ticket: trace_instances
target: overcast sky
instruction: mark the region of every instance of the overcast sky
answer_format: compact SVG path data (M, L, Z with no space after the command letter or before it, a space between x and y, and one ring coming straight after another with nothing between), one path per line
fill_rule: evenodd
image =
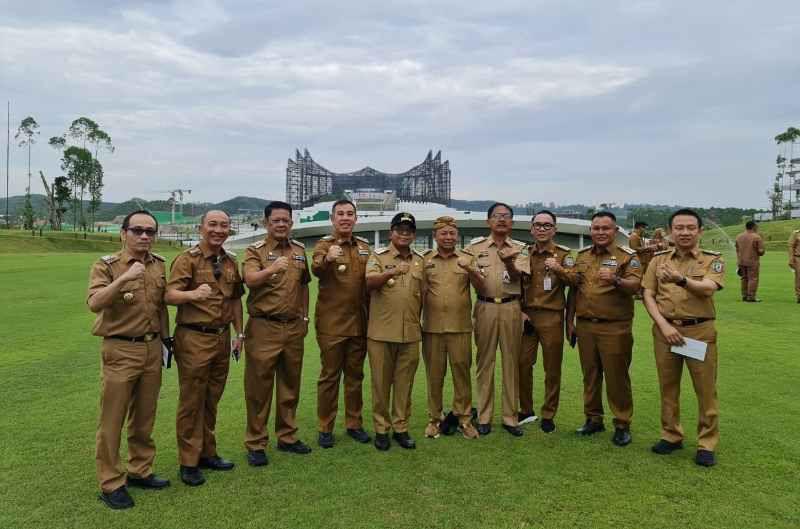
M31 1L0 3L0 97L12 103L12 134L22 118L32 114L41 125L41 142L33 148L33 165L51 177L59 175L58 153L46 145L47 138L62 133L74 118L88 115L110 134L118 150L101 156L106 172L106 200L167 198L160 190L192 188L192 200L217 201L237 195L283 198L286 160L299 148L308 148L315 160L332 171L350 172L368 165L385 172L402 172L422 161L429 149L440 150L452 166L454 198L567 203L638 202L766 207L765 191L774 172L775 134L800 123L800 4L796 1L509 1L350 1L240 2L190 1ZM24 150L11 146L11 195L24 193L27 168Z

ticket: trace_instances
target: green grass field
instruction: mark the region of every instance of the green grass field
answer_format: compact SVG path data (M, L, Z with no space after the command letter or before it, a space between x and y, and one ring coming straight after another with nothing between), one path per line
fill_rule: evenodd
M132 490L137 506L130 511L112 512L97 501L94 468L94 439L99 387L99 340L90 334L92 318L84 303L89 266L99 253L27 253L0 251L0 272L5 300L0 308L2 325L0 444L0 528L196 527L201 528L324 527L579 527L658 528L798 528L799 468L795 436L800 408L797 385L800 306L794 302L791 276L782 252L770 252L762 263L761 304L741 304L733 266L728 267L728 288L719 294L721 438L717 467L705 470L693 464L696 406L688 375L684 379L683 422L688 434L686 449L667 457L653 455L648 448L659 436L659 401L648 320L641 306L637 308L632 372L635 406L632 445L621 449L610 444L610 433L579 439L573 430L582 423L580 371L576 351L566 348L558 431L546 437L536 426L528 426L524 437L515 439L500 429L497 409L493 434L472 442L457 436L427 441L422 434L426 420L424 370L421 363L415 384L412 431L419 448L411 453L394 445L387 454L344 437L341 419L337 428L337 447L323 451L316 446L316 381L319 371L318 349L312 334L307 339L302 392L299 409L300 437L316 449L306 457L270 451L269 467L250 469L244 458L243 364L234 364L220 408L218 431L220 453L238 463L233 473L207 473L207 484L192 490L178 481L174 424L177 396L176 369L166 370L154 436L158 447L156 471L173 480L173 487L159 492ZM371 430L369 379L365 385L366 429ZM537 366L535 400L541 400L541 368Z

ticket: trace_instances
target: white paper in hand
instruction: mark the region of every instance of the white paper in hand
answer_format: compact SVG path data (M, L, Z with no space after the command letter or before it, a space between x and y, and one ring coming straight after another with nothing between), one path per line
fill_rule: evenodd
M171 367L171 363L172 355L168 347L162 343L162 367L169 369Z
M681 346L674 345L670 347L672 352L683 356L701 361L704 361L707 348L707 344L701 341L685 337L684 336L685 345Z

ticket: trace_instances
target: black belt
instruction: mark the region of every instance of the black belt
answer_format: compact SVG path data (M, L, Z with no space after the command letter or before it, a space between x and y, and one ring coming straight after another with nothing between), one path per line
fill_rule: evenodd
M134 343L141 342L150 342L156 339L160 335L157 333L148 333L143 335L134 337L127 336L121 335L117 335L107 336L106 338L126 341Z
M678 326L691 326L695 325L709 321L714 320L714 318L694 318L692 319L667 319L672 324Z
M626 320L613 320L598 318L581 317L577 317L577 320L586 321L588 321L592 323L609 323L619 321L628 321Z
M229 327L227 325L220 327L207 326L192 324L179 324L178 326L190 329L202 333L220 335L227 331Z
M486 297L479 295L477 295L478 300L489 303L502 304L510 302L518 299L518 296L502 297L504 298L498 297Z
M277 322L286 323L294 321L300 318L297 316L285 315L275 314L270 314L266 315L253 315L250 317L264 319Z

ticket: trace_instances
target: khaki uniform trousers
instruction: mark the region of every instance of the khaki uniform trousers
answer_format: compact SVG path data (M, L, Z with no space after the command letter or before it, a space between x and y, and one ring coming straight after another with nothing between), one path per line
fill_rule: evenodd
M267 425L273 397L273 387L275 387L276 408L275 415L275 432L278 440L288 444L295 443L297 430L296 413L299 398L303 353L305 323L300 318L287 322L280 322L252 317L247 322L245 345L245 396L247 416L247 425L245 439L245 447L249 450L262 450L266 448L268 440Z
M371 373L374 430L378 434L387 434L390 429L397 433L407 432L409 419L411 415L411 396L414 378L419 362L419 341L404 343L385 342L368 339L367 344Z
M362 412L363 406L362 385L364 377L364 364L366 356L366 337L346 337L321 334L317 334L317 339L320 349L321 369L317 387L317 406L320 432L333 432L338 409L340 378L344 378L345 425L347 429L361 429L363 424Z
M426 369L429 420L434 421L440 421L444 419L443 408L443 387L449 361L454 387L453 405L453 414L459 417L459 422L463 425L471 421L471 381L470 377L471 359L471 346L472 338L470 332L456 333L433 333L423 332L422 354Z
M741 285L741 293L743 297L750 298L755 298L759 280L759 265L754 266L740 266L739 271L741 279L740 281Z
M629 427L633 413L633 404L631 382L629 374L633 348L632 321L611 321L593 322L589 320L577 318L576 332L583 375L584 393L584 412L586 417L593 422L601 423L603 419L602 390L603 380L605 376L608 403L614 418L614 427L625 428Z
M673 353L656 326L653 327L654 347L661 397L661 435L664 440L675 443L684 440L684 432L680 422L680 384L684 363L691 377L698 403L698 449L714 451L719 441L719 405L716 387L718 354L714 321L708 321L697 325L676 328L683 336L703 341L708 344L704 362L690 359Z
M527 414L534 413L533 392L533 371L536 363L539 344L541 344L544 373L544 398L540 416L545 419L552 419L555 415L559 404L564 337L564 311L526 309L526 313L534 326L534 335L523 335L519 361L519 395L520 411Z
M502 377L502 409L503 423L512 426L518 425L517 407L518 397L518 374L519 352L521 341L522 327L519 302L515 300L510 302L499 304L477 301L474 310L474 330L477 349L477 367L478 419L480 424L490 424L494 413L494 388L496 352L499 343L501 353Z
M201 457L208 458L218 455L215 432L218 404L223 394L229 370L230 360L230 333L228 329L220 335L201 332L178 326L175 333L175 358L178 369L179 389L179 399L176 417L176 430L179 465L195 467Z
M800 300L800 259L796 259L795 262L794 274L795 276L795 293L798 300Z
M121 439L121 432L127 415L128 423L128 455L127 474L133 477L146 477L151 474L155 453L155 444L152 437L162 373L162 341L157 337L154 341L133 343L122 340L105 338L102 343L102 365L100 410L96 438L96 474L102 492L110 492L126 484L126 473L120 464L119 452Z

